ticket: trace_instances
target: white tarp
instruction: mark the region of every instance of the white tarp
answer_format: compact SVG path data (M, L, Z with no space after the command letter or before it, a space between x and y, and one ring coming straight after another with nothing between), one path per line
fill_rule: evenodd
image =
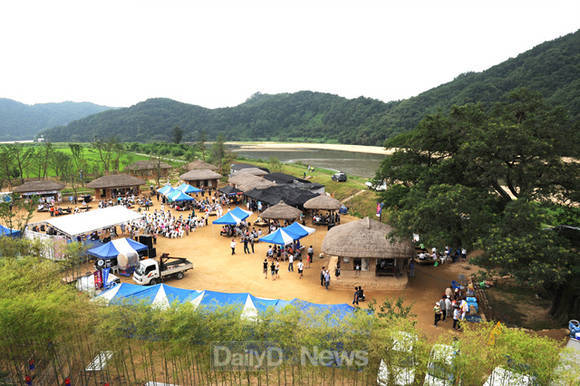
M130 222L136 220L140 219L144 216L123 206L119 205L101 209L97 209L89 212L62 216L50 219L45 222L49 224L53 227L69 236L75 236Z

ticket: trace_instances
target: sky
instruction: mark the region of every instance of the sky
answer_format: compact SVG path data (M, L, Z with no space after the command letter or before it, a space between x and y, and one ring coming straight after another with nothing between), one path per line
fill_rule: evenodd
M444 1L359 1L325 0L296 1L96 0L92 1L22 0L0 2L0 97L14 99L27 104L66 101L87 101L115 107L129 106L150 98L163 97L211 108L237 105L256 92L275 93L309 90L336 94L349 98L364 96L387 101L407 98L454 79L457 75L470 71L482 71L541 43L580 29L580 1Z

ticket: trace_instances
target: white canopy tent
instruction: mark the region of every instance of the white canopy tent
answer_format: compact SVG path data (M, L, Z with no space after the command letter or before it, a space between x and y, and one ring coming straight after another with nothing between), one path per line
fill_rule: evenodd
M83 213L53 218L45 221L45 222L64 234L73 237L79 235L88 233L118 225L128 223L140 219L144 216L123 206L119 205Z

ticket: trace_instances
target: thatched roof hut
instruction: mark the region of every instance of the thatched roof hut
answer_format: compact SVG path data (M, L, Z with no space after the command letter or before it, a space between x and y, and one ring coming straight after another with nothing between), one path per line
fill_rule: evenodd
M309 200L304 203L304 208L308 209L329 210L337 210L342 206L341 202L330 196L326 194L322 194Z
M210 170L214 171L218 170L218 167L209 163L205 162L201 160L195 160L186 165L186 169L189 170Z
M414 249L410 241L391 241L388 236L392 230L392 226L367 218L336 226L329 230L323 241L322 248L323 253L336 256L356 258L386 258L390 259L407 258L411 257L414 253Z
M13 188L13 192L18 193L46 192L60 191L66 186L60 182L49 180L37 180L35 181L28 181L21 185L17 186Z
M101 177L94 180L87 184L87 187L97 189L117 188L122 187L131 187L143 185L147 182L137 177L132 176L127 174L115 174Z
M211 180L215 180L219 179L223 176L211 170L207 169L193 169L179 176L179 178L185 181L192 181Z
M267 209L261 213L260 217L267 219L290 220L294 220L298 218L302 212L298 209L293 207L286 204L281 200L279 203Z
M228 182L235 185L239 189L245 192L249 191L253 189L261 189L270 187L276 185L276 184L261 177L255 176L251 174L246 174L239 172L233 176L228 179Z
M173 167L165 162L154 160L141 160L133 163L127 166L125 170L134 171L143 171L156 170L157 168L162 169L170 169Z
M256 176L264 176L268 174L267 172L261 169L257 168L245 168L236 172L235 175L240 175L244 174L248 175L248 174Z

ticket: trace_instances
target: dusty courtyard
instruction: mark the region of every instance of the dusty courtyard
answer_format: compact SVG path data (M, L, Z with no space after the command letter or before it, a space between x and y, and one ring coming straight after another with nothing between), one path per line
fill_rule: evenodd
M316 303L332 304L337 303L352 303L353 291L335 288L332 283L339 279L332 275L331 284L328 290L320 285L319 275L321 267L328 264L328 259L319 259L321 244L328 229L324 226L314 226L307 220L307 225L316 228L315 233L301 240L304 246L312 245L314 249L314 260L311 268L304 270L304 279L299 279L296 268L294 272L287 272L288 262L281 263L280 278L273 281L269 274L266 280L261 269L269 244L257 243L253 254L243 254L243 244L237 240L236 255L231 255L230 238L220 236L221 225L211 225L215 217L210 217L210 226L199 228L183 238L173 239L158 237L156 247L158 256L162 253L168 253L172 256L186 257L193 263L194 269L188 272L182 280L170 280L166 284L180 288L229 292L249 292L256 296L289 300L297 298ZM368 301L359 304L364 308L370 299L375 299L380 305L387 297L393 300L400 296L404 298L406 303L413 305L412 311L416 316L418 326L428 336L436 336L446 330L453 331L449 321L440 324L438 328L433 327L433 306L435 301L439 299L446 286L460 274L469 275L471 267L467 264L457 263L437 267L429 266L416 266L415 277L410 280L407 289L398 291L378 291L364 290ZM48 213L35 213L31 222L37 222L50 217ZM341 219L342 224L358 219L345 214ZM173 212L177 217L183 214L185 218L189 212ZM249 219L253 222L258 217L254 213ZM160 207L154 198L154 206L151 210ZM121 278L125 282L132 282L131 278ZM96 203L91 205L94 211Z

